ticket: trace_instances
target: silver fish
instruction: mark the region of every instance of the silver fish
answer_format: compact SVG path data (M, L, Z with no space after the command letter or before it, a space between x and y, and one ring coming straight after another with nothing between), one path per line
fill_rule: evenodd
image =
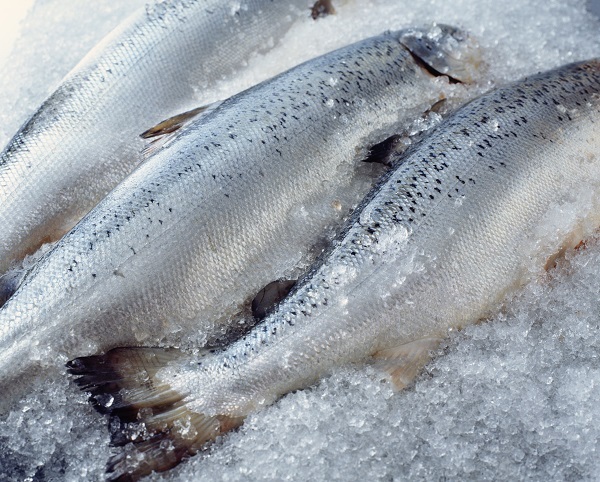
M166 336L197 333L201 342L223 334L231 325L231 316L265 285L289 272L301 261L326 228L335 225L370 186L358 175L369 147L394 133L408 120L423 113L452 87L445 76L433 75L419 63L431 60L437 70L449 70L459 79L472 73L466 64L478 61L478 50L470 37L453 27L437 26L428 30L407 30L373 37L312 60L233 97L189 125L144 162L38 262L0 312L0 382L7 402L9 391L29 384L23 373L33 373L38 365L62 365L60 358L92 353L123 344L156 343ZM418 62L408 48L429 42L431 48Z
M139 152L143 145L138 135L149 126L182 109L194 99L198 89L209 87L242 66L254 52L267 49L267 38L278 40L298 17L309 16L310 0L243 0L236 3L217 0L168 0L139 10L108 36L79 63L8 144L0 156L0 275L45 243L59 239L139 163Z
M600 59L570 65L526 79L483 96L461 108L404 157L355 212L336 241L273 313L244 337L220 351L199 359L175 350L120 348L101 356L73 360L69 366L83 388L94 394L97 407L129 421L142 420L151 437L134 442L138 451L117 454L108 465L113 478L126 474L136 478L152 469L163 470L177 463L180 456L196 452L208 441L243 422L243 418L293 390L304 388L343 364L369 361L388 374L398 387L405 387L448 331L479 320L495 310L506 295L543 270L545 262L563 248L574 245L599 225L600 215ZM561 207L582 197L578 212L567 210L556 218ZM172 451L158 448L168 438ZM145 461L139 465L134 461L138 455ZM131 441L123 436L117 444Z

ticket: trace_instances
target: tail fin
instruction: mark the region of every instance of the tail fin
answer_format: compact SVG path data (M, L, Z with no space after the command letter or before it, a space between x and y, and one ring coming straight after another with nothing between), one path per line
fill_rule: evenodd
M180 393L156 378L156 373L165 366L183 359L186 355L178 350L154 348L117 348L102 355L74 359L67 364L68 372L77 376L75 383L90 394L91 402L98 411L108 414L119 422L110 424L114 429L110 439L113 446L126 446L123 451L113 456L107 464L108 479L118 481L134 481L154 471L159 472L167 470L175 466L185 457L193 455L218 436L242 424L242 419L222 415L208 416L188 410L185 399L187 394Z

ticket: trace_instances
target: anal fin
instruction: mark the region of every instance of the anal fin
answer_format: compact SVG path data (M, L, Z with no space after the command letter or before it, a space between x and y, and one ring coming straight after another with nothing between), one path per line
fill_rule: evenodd
M411 384L422 369L430 360L433 352L437 350L442 340L441 338L423 338L398 346L378 351L373 356L373 366L387 374L396 388L400 390L405 388Z

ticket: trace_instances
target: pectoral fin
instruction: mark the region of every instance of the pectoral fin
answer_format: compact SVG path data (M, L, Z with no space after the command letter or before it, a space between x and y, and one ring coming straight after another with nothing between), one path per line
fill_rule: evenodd
M16 291L20 285L26 273L26 270L13 270L6 273L0 277L0 307L4 305L8 300Z
M421 137L422 131L416 134L407 130L391 136L376 144L372 145L369 149L367 156L363 161L369 163L378 163L387 166L392 166L402 153L404 153L408 147ZM446 115L448 108L448 103L446 99L442 97L437 101L428 109L422 114L421 119L426 120L433 112L441 115Z
M252 302L252 315L259 320L262 320L290 291L296 283L296 280L278 280L268 284L261 290L258 293Z
M403 389L410 385L422 369L430 360L433 352L437 350L442 340L441 338L423 338L406 344L378 351L374 355L374 361L373 365L387 374L397 389Z
M367 157L362 161L369 163L379 163L390 167L393 155L396 151L401 141L401 135L394 135L370 147Z

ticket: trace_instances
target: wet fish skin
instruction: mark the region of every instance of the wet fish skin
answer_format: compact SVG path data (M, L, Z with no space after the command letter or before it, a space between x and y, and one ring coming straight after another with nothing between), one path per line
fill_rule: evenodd
M67 359L124 344L159 343L166 335L173 339L197 332L200 343L221 335L232 325L231 317L266 284L284 277L308 256L308 251L326 229L334 226L371 186L357 172L364 168L368 146L396 132L408 120L420 115L450 89L447 77L433 77L416 62L399 40L430 31L414 30L383 34L316 58L229 99L177 135L118 186L47 254L28 274L15 294L0 311L0 385L6 393L28 387L29 380L20 374L34 372L39 364L61 366ZM471 40L457 44L471 55L477 51ZM431 30L440 35L440 26Z
M189 377L180 376L178 382L168 379L172 388L190 394L187 405L194 411L242 416L290 391L310 384L338 365L367 359L375 353L426 337L439 336L485 317L510 292L527 280L527 261L533 257L541 262L561 248L571 232L589 236L598 223L597 202L559 240L551 240L552 251L536 252L534 233L554 204L568 199L582 184L597 191L600 186L600 59L570 65L496 91L468 104L439 127L391 173L356 212L343 235L273 315L244 338L204 364L202 369L189 368ZM580 238L570 239L575 246Z
M562 67L509 85L476 99L457 111L405 156L355 211L341 235L271 315L239 341L203 359L154 349L123 349L101 356L78 359L69 365L71 372L81 376L77 383L94 394L110 394L115 407L103 406L107 412L138 414L159 443L166 438L194 453L205 442L241 423L244 417L296 389L304 388L343 364L385 359L383 366L392 371L403 363L402 355L417 359L419 346L430 349L432 340L480 319L496 309L505 297L542 270L547 259L566 246L574 246L600 224L600 58ZM165 431L176 419L187 421L198 430L196 439L186 444L176 431ZM112 459L108 468L116 474L126 472L139 474L141 469L121 454ZM577 214L565 215L561 208L585 198ZM173 407L156 408L155 398L165 396L177 401ZM152 389L142 391L135 379L142 374L152 381ZM136 444L143 454L157 445L149 441ZM144 417L139 407L155 407L154 414Z
M143 143L138 137L147 127L180 110L196 99L198 90L209 87L238 68L255 52L265 49L265 37L280 38L298 17L309 16L307 0L274 1L270 0L242 0L235 9L233 2L184 0L168 0L139 10L108 36L81 61L8 144L0 156L0 275L45 243L59 239L68 230L138 164Z

